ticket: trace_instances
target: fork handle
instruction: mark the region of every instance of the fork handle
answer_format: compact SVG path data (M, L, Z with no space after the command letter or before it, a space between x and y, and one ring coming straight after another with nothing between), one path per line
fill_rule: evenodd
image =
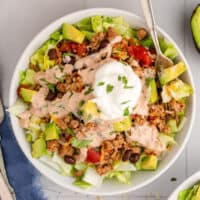
M141 2L141 4L144 16L146 20L147 25L149 29L150 34L154 43L157 54L162 54L159 44L158 39L157 33L155 20L154 18L152 5L151 0L140 0Z
M3 200L13 200L13 197L9 190L8 186L6 185L5 181L1 172L0 173L0 199Z

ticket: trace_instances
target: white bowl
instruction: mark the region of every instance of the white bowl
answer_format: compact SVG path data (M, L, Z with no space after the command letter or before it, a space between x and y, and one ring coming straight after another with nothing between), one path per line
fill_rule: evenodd
M77 192L94 195L113 195L120 194L136 190L150 183L156 179L168 169L174 162L179 156L183 150L190 136L191 130L193 124L195 113L195 96L189 98L187 113L187 120L184 129L178 134L176 139L179 145L175 146L172 150L159 165L158 169L153 172L138 172L133 175L132 182L130 185L123 185L118 183L114 181L108 181L104 182L100 188L93 188L86 190L81 189L73 185L72 184L73 178L69 177L64 177L62 176L39 161L31 157L30 145L25 141L24 131L20 127L18 123L18 119L11 115L11 123L17 140L21 148L26 156L33 165L44 175L57 184L65 188L70 189ZM131 13L124 11L115 9L101 8L93 8L95 9L90 9L76 12L65 16L59 19L52 23L41 31L30 43L23 53L16 67L14 74L12 78L9 95L9 106L13 105L17 97L16 91L18 84L18 75L19 71L25 69L28 65L30 57L33 53L49 36L53 31L60 27L63 22L73 23L79 21L79 20L88 16L98 15L117 16L123 16L126 22L127 22L134 27L145 27L145 24L143 20L137 16ZM194 87L193 79L191 73L190 68L186 60L174 41L162 30L158 28L159 33L163 36L169 41L178 49L179 54L179 58L185 62L188 67L188 71L184 74L183 79L190 83Z
M178 195L180 191L187 189L193 186L197 183L199 183L200 179L200 171L198 172L197 172L191 176L186 179L181 185L177 187L173 193L172 193L168 199L169 200L178 200Z

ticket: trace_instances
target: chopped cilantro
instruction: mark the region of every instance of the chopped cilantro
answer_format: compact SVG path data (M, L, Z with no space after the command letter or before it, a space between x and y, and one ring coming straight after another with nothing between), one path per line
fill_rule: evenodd
M69 98L71 98L72 97L74 93L71 91Z
M85 102L84 100L81 100L79 103L78 107L81 108Z
M124 116L128 116L129 114L129 109L130 108L126 107L123 114Z
M121 81L122 78L119 74L118 79L118 81Z
M127 85L128 81L127 77L125 76L122 77L122 82L125 84L123 85Z
M129 100L121 102L121 104L125 104L131 101Z
M91 142L91 140L79 140L75 138L72 138L72 139L71 143L73 147L79 148L83 148L88 146Z
M78 110L77 113L78 116L82 116L83 114L83 110Z
M75 132L70 128L68 127L66 130L67 134L69 134L73 136L74 137L75 136Z
M107 94L108 93L112 92L112 91L114 87L113 85L109 84L107 84L106 89Z
M84 95L87 95L94 91L94 90L90 85L88 88L84 93Z
M50 90L54 93L55 93L56 87L56 85L51 83L47 83L47 85L49 89Z
M134 87L132 86L130 86L124 85L124 89L130 89Z
M102 86L106 83L104 82L100 82L99 81L98 86Z

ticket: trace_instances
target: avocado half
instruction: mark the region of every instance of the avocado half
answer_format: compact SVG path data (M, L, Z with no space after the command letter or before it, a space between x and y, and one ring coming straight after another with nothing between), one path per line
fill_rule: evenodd
M198 4L193 13L191 17L191 28L194 41L198 50L200 51L200 4Z

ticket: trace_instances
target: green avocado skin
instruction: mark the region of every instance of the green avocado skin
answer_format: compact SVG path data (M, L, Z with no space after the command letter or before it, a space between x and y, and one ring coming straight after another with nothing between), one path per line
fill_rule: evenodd
M195 42L196 47L200 53L200 4L198 4L193 13L191 17L191 28L194 42Z

